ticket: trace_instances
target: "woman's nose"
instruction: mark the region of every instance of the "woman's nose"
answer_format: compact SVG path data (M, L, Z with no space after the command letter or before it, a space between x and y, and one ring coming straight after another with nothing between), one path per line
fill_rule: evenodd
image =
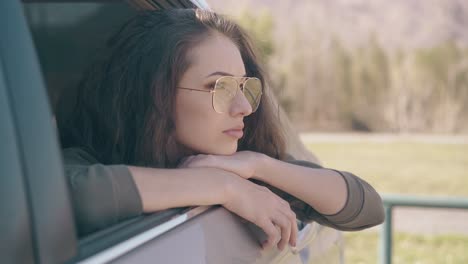
M239 88L236 95L233 99L230 109L230 115L233 116L247 116L251 114L252 112L252 107L242 91Z

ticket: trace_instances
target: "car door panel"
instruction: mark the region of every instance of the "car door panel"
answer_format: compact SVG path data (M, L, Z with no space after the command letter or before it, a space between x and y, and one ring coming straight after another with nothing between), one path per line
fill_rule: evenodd
M249 233L244 224L239 221L238 217L232 214L221 207L213 207L202 214L190 219L181 225L175 228L127 254L116 260L114 263L151 263L157 260L163 263L252 263L260 257L260 253L258 244L253 236Z

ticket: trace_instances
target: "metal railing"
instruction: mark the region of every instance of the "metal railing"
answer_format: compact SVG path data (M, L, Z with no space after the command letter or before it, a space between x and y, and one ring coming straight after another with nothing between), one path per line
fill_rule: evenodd
M392 264L392 211L394 207L418 207L441 208L468 209L468 197L445 197L423 196L401 195L392 194L382 195L382 196L385 213L385 221L382 225L380 239L380 264Z

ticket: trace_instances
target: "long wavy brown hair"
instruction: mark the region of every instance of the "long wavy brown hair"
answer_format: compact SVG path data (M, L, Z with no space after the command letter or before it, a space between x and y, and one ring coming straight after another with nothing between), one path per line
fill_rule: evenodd
M80 83L75 107L70 117L65 120L58 120L62 147L80 147L94 155L103 164L123 164L165 168L175 167L181 156L173 157L181 147L174 141L175 124L173 118L177 84L191 64L189 51L215 31L229 38L239 49L244 63L247 76L260 78L265 91L257 111L245 118L245 136L239 141L238 150L249 150L259 152L278 159L283 159L285 155L285 138L279 122L278 111L270 97L265 74L260 64L254 48L247 34L237 24L222 16L207 10L193 9L172 9L160 11L146 11L131 19L107 42L106 51L89 69Z

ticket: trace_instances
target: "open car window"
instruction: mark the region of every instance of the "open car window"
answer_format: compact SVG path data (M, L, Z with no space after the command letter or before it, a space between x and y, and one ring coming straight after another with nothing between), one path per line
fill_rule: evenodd
M36 1L28 0L23 2L23 11L29 31L23 32L30 38L23 42L35 48L40 66L35 64L35 72L30 77L27 67L23 68L24 81L19 75L17 82L28 89L16 91L16 105L23 116L16 126L20 135L18 140L26 152L20 153L18 159L27 165L23 171L28 182L23 184L32 184L30 190L40 190L35 194L29 196L29 201L36 212L31 217L32 240L42 239L54 242L49 245L48 251L36 245L36 262L55 263L65 260L70 263L85 261L111 260L132 249L126 248L119 252L109 250L117 247L123 241L137 241L141 244L132 244L135 248L152 238L140 236L144 233L150 233L155 237L210 209L205 207L172 209L131 219L79 239L75 235L75 230L65 186L57 135L52 126L53 117L66 118L73 103L79 81L85 69L104 45L105 40L125 21L136 13L138 9L154 9L158 8L206 6L205 1L174 0L151 0L113 1L109 0L83 1L66 0L62 1ZM316 161L314 157L308 153L289 124L286 116L282 114L282 120L287 132L289 153L299 159ZM229 240L236 236L244 238L252 237L239 222L231 221L234 230L243 232L233 233ZM63 207L64 214L48 216L54 225L47 224L47 212L54 206ZM233 220L234 216L220 210L209 210L214 214ZM37 88L38 95L31 93L35 100L21 100L23 95ZM28 123L26 110L35 114L36 122ZM333 245L329 247L337 251L333 256L340 256L341 247ZM216 231L214 220L205 218L211 229ZM211 250L218 249L217 240L208 241L212 245ZM324 233L330 242L340 241L329 234ZM53 250L57 244L61 244L63 251ZM36 131L44 137L37 143ZM323 228L327 232L338 235L334 230ZM36 54L22 54L31 57L36 61ZM255 247L251 244L244 243L249 250ZM48 237L48 233L55 235L54 240ZM42 105L38 109L34 108L37 102ZM198 226L194 225L192 230L198 231ZM13 60L14 56L19 54L10 55L9 60ZM40 164L51 164L48 168ZM46 97L45 89L47 89L48 101ZM205 233L196 233L204 237ZM42 155L42 159L34 160ZM43 205L44 201L51 203ZM26 85L23 81L31 82ZM54 183L48 187L49 182Z

